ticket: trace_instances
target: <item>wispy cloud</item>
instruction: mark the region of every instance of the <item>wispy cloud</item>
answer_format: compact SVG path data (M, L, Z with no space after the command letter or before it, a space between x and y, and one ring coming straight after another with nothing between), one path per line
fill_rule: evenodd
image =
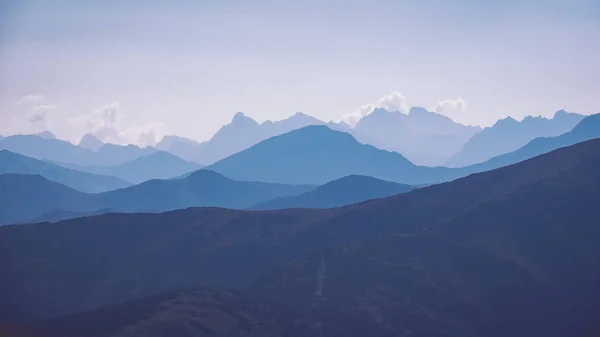
M20 105L31 104L31 103L39 101L43 99L43 96L38 94L29 94L27 95L22 97L16 101L15 100L15 105Z
M156 144L156 142L166 134L167 129L165 125L161 123L156 123L125 127L123 122L126 120L126 114L118 101L107 104L79 117L69 119L68 123L72 125L76 128L94 136L104 143L125 144L137 144L141 146L151 146Z

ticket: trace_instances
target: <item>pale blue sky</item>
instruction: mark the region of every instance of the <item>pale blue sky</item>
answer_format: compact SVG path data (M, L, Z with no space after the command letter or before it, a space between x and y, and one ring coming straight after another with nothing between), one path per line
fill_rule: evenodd
M281 119L300 111L325 120L335 120L394 91L404 94L407 105L434 108L438 101L461 98L468 103L464 111L446 112L465 123L487 125L509 114L519 119L528 114L551 116L558 109L586 113L600 112L600 0L492 1L457 0L391 1L382 0L360 1L106 1L0 0L0 134L37 131L47 127L61 137L76 141L89 130L112 128L124 139L135 140L140 133L151 129L205 141L238 110L258 120Z

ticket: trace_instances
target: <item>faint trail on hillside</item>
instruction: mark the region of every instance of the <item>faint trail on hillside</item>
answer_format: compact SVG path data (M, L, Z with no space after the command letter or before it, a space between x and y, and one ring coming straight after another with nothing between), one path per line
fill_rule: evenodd
M327 269L324 257L321 260L318 270L317 269L316 285L314 293L316 297L316 301L309 307L309 310L313 308L315 306L320 302L324 301L325 298L324 298L323 294L325 282L326 277Z

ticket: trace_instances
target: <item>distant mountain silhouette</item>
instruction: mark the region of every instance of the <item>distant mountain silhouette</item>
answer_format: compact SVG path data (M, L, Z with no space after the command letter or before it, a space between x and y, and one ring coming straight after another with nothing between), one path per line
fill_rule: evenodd
M407 115L397 111L388 111L378 107L370 114L362 118L354 127L355 137L361 142L368 143L387 150L399 152L415 163L422 165L439 165L447 158L458 152L467 141L475 134L481 131L480 127L468 126L458 123L447 117L418 107L412 107Z
M130 187L98 194L73 193L67 194L71 189L65 186L54 183L39 176L29 175L0 175L6 180L15 179L10 183L4 183L3 188L4 198L19 206L13 215L7 213L6 219L0 218L0 225L37 221L53 221L100 214L108 212L159 212L199 206L212 206L242 209L267 200L304 193L316 187L309 185L289 185L255 182L244 182L234 181L212 171L200 170L183 179L165 180L152 180ZM28 194L35 194L37 200L29 201ZM65 194L77 200L73 203Z
M44 131L42 132L36 134L36 135L42 138L47 139L56 139L56 137L52 132L48 131Z
M182 137L171 135L169 135L164 137L155 147L159 150L168 152L177 156L187 161L192 162L197 159L203 146L207 143L199 143L193 140Z
M152 180L127 188L104 193L98 196L102 199L104 206L119 211L133 212L141 210L166 211L196 206L213 206L231 208L246 208L263 201L279 197L296 195L315 188L315 186L305 185L290 185L256 182L235 181L215 172L206 170L199 170L182 179L166 180Z
M39 175L5 174L0 174L0 225L3 225L37 217L68 205L71 210L78 212L88 212L98 208L98 204L84 193L70 188L59 183L50 181Z
M435 168L416 166L398 153L381 150L369 145L361 144L348 133L331 130L326 126L310 126L268 139L246 150L235 154L206 168L237 180L250 181L262 181L293 184L321 184L350 175L365 175L380 179L413 185L447 180L460 176L460 171L441 167Z
M117 177L130 182L136 184L153 179L168 179L182 175L202 168L202 165L188 162L172 154L162 151L157 151L146 156L137 158L125 163L113 166L81 166L64 164L64 166L81 171Z
M0 149L3 149L37 159L86 166L106 166L117 165L147 155L156 151L156 149L149 147L143 149L133 145L122 146L111 144L104 144L97 152L57 139L48 139L35 135L15 135L0 140Z
M330 208L343 206L365 201L371 199L386 197L397 194L407 192L413 189L413 186L380 180L372 177L355 175L351 175L325 184L305 193L296 196L284 197L266 201L258 204L251 207L251 209L273 209L296 208Z
M114 177L88 173L74 170L28 157L5 150L0 150L0 174L8 173L23 174L39 174L46 178L82 192L95 193L118 189L130 186L131 184L121 179Z
M597 114L586 117L574 127L571 131L555 137L542 137L534 139L521 148L513 152L498 156L480 164L473 165L468 168L474 171L481 171L493 169L509 165L552 151L562 147L570 146L581 142L596 138L600 138L600 114Z
M53 223L0 227L0 261L5 277L0 284L0 320L5 323L44 318L91 310L169 291L209 285L247 289L252 294L278 300L307 314L314 324L343 329L337 336L392 336L410 332L414 335L480 336L496 330L496 336L565 336L564 326L585 328L585 324L596 322L600 291L600 248L595 206L600 202L600 140L590 140L510 166L389 197L335 209L291 209L272 211L242 211L214 208L194 208L158 214L108 214Z
M81 147L86 148L96 152L100 150L104 144L104 143L99 140L94 136L90 134L87 134L80 140L79 145Z
M300 316L296 313L279 306L263 302L238 291L209 288L180 291L155 296L98 310L27 325L19 325L4 329L0 328L0 335L30 337L106 337L110 336L197 337L201 336L222 337L244 337L248 336L267 337L305 337L318 335L324 337L333 335L323 332L322 328L313 326L308 318Z
M286 119L278 121L267 121L261 124L241 112L237 112L230 123L222 127L217 132L208 142L202 143L200 150L194 162L210 164L246 149L268 138L275 136L310 125L323 125L325 123L315 118L302 113L297 113Z
M51 211L35 217L22 220L16 223L13 220L13 224L37 223L44 222L56 222L71 219L83 217L88 217L92 216L105 214L110 213L117 213L116 211L108 208L101 208L91 211L72 211L56 210L54 209ZM57 207L64 207L64 205L60 205Z
M560 110L550 119L539 117L528 116L520 122L510 117L498 121L491 127L486 128L481 132L472 137L463 147L460 151L445 162L445 166L456 167L462 167L483 162L496 156L514 151L536 138L557 136L569 131L582 120L585 116Z

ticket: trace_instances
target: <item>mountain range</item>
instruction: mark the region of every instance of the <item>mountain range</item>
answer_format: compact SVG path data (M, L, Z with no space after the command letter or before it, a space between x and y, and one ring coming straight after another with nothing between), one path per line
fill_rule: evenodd
M82 166L70 164L56 163L56 164L80 171L116 177L132 183L136 184L153 179L169 179L183 175L197 170L203 167L202 165L188 162L173 154L162 151L157 151L145 156L133 159L124 163L112 166Z
M481 131L481 127L469 126L458 123L447 117L418 107L412 107L407 114L397 111L388 111L378 107L370 114L362 118L353 129L355 137L360 141L385 149L398 152L402 154L414 163L432 166L438 165L461 149L466 142L477 133ZM376 143L370 143L368 139L372 140Z
M7 323L79 313L177 290L208 286L240 289L266 303L277 302L330 334L350 336L430 335L435 336L552 336L579 335L598 326L596 322L600 300L600 251L597 242L600 238L594 207L600 200L600 140L592 140L557 150L510 166L419 189L342 208L263 211L241 211L213 208L194 208L158 214L109 214L48 224L7 226L0 228L0 261L7 276L0 285L0 316ZM195 320L190 315L164 317L173 324ZM114 313L95 317L99 320L117 316L119 305ZM66 318L64 326L80 321Z
M251 207L251 209L259 209L263 210L270 209L299 208L333 208L357 203L372 199L381 198L401 193L405 193L415 188L413 186L380 180L372 177L367 176L351 175L324 184L312 190L299 195L294 196L282 197L265 201Z
M156 149L149 147L143 148L133 145L124 146L112 144L105 144L97 151L71 144L70 142L42 137L38 135L16 135L0 139L0 149L3 149L37 159L83 166L107 166L118 165L137 158L143 157L156 151Z
M304 193L316 187L308 185L289 185L255 182L237 182L211 171L200 170L183 179L161 180L152 180L133 186L108 192L93 194L86 194L46 179L39 175L7 174L0 175L0 182L3 188L0 203L3 210L0 220L0 225L3 225L37 219L52 221L98 213L102 210L109 212L161 212L197 206L215 206L242 209L267 200Z
M378 149L370 145L361 144L348 133L333 130L323 125L305 127L282 135L270 138L250 148L235 154L207 167L209 169L237 180L248 181L261 181L294 184L321 184L350 175L364 175L384 180L413 185L449 180L460 175L459 170L443 168L420 167L415 165L398 153Z
M115 177L78 171L66 168L39 160L31 158L5 150L0 150L0 174L12 173L19 174L38 174L43 176L47 179L51 180L83 192L94 193L102 192L127 187L131 185L129 182ZM36 190L32 189L29 193Z
M556 112L552 118L548 118L527 116L520 122L510 117L498 121L491 127L486 128L469 139L459 152L445 161L444 165L451 167L460 167L467 166L483 162L496 156L515 151L525 145L530 141L539 137L550 137L560 135L569 131L582 120L585 116L560 110Z

